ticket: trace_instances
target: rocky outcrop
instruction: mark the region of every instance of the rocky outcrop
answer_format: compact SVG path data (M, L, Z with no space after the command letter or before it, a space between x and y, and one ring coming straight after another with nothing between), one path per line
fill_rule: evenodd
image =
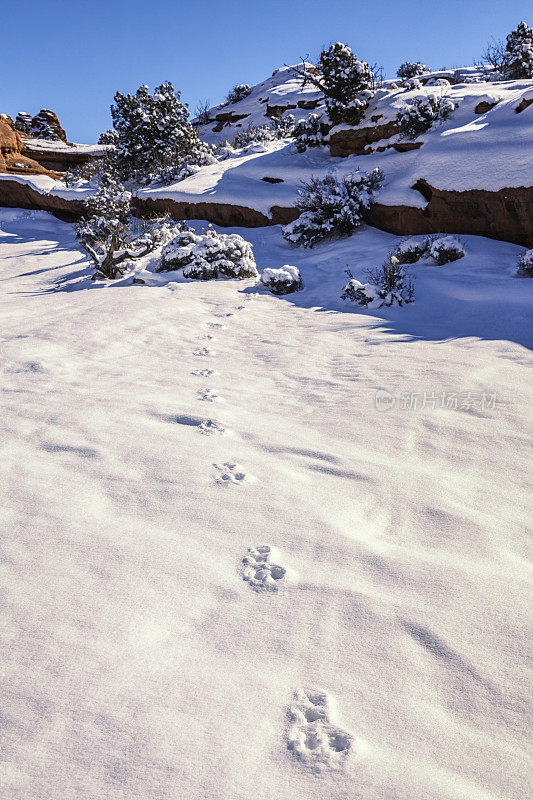
M471 190L463 192L441 190L431 186L426 181L420 180L411 188L420 192L429 203L424 209L407 206L388 206L377 203L365 215L366 223L397 235L440 233L471 234L512 242L527 247L533 247L533 188L520 187L503 189L493 192L482 190Z
M57 149L48 148L45 150L40 148L33 144L31 139L22 137L22 153L39 164L46 170L57 172L64 172L68 169L80 166L102 156L103 151L89 151L77 150L75 146L57 148Z
M260 227L293 222L299 215L298 209L292 207L273 206L270 210L273 217L268 217L261 212L248 207L223 203L211 203L207 202L191 203L164 198L155 199L135 197L133 201L136 213L140 216L147 216L169 214L173 220L186 220L195 219L206 220L214 224L224 227Z
M51 194L41 193L29 185L14 180L2 179L0 183L0 206L7 207L48 211L60 219L67 221L74 221L82 215L84 206L81 201L64 199Z
M399 133L399 129L394 120L383 124L360 128L348 128L337 131L332 134L329 141L330 151L332 156L346 157L353 154L360 155L368 154L374 151L369 146L376 142L393 137Z
M41 174L57 177L56 174L47 169L26 154L19 133L14 129L12 121L5 115L0 116L0 173L28 175Z
M30 135L37 138L67 142L66 134L59 122L57 115L52 111L48 109L41 109L39 113L32 118L30 128Z
M249 114L236 114L230 112L226 113L220 113L216 115L215 120L218 124L213 128L213 132L218 132L222 131L224 127L237 122L249 116Z

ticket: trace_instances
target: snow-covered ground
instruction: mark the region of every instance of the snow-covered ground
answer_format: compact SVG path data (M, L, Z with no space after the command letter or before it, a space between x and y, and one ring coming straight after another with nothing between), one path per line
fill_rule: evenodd
M465 236L466 258L444 267L415 264L416 303L367 313L339 300L346 264L358 278L365 266L377 266L398 238L367 228L348 240L303 252L284 244L278 227L238 231L253 243L259 268L298 265L306 288L285 298L274 298L251 281L184 282L144 274L155 285L89 283L90 265L77 248L72 227L42 213L0 210L1 412L2 582L2 793L11 800L207 800L514 800L527 797L528 604L527 497L530 433L533 282L513 277L521 247Z

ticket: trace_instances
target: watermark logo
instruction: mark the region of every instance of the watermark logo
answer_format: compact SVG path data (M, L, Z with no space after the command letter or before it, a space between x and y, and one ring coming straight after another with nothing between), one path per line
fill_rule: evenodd
M414 411L421 410L434 410L438 409L468 411L480 411L495 410L502 405L498 400L496 393L468 391L458 392L446 391L436 392L432 391L416 392L405 392L395 395L383 389L378 389L375 395L375 406L378 412L385 412L395 407L400 410Z
M377 390L375 397L375 404L377 411L382 412L387 411L394 407L396 401L396 397L389 392L385 390Z

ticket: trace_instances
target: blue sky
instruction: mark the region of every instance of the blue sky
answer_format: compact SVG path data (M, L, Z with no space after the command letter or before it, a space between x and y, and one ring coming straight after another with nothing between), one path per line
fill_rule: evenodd
M322 47L336 41L346 41L361 59L384 65L386 76L393 76L402 60L418 60L437 68L471 64L492 37L502 38L524 18L531 25L530 3L511 0L449 0L445 2L384 0L373 3L356 0L269 0L265 2L141 0L27 0L23 3L4 2L0 18L0 111L14 116L20 109L34 114L44 106L56 111L71 141L91 142L110 125L109 107L115 91L132 92L143 82L153 86L170 79L193 111L200 100L220 101L234 83L257 83L283 64L295 63L303 55L315 59Z

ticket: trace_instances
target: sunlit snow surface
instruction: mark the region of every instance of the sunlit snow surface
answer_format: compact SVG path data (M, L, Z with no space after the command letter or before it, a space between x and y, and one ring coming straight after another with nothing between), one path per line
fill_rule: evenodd
M528 797L527 748L528 626L527 495L530 432L533 281L512 277L521 247L465 236L466 258L448 266L414 265L417 301L408 307L365 312L339 300L347 264L358 279L399 239L369 228L342 242L303 252L283 244L279 228L237 230L253 243L259 267L299 266L305 289L280 299L250 281L184 282L174 275L146 277L148 285L90 283L91 268L76 246L72 227L41 213L0 210L2 564L1 713L2 796L14 800L252 800L511 800Z

